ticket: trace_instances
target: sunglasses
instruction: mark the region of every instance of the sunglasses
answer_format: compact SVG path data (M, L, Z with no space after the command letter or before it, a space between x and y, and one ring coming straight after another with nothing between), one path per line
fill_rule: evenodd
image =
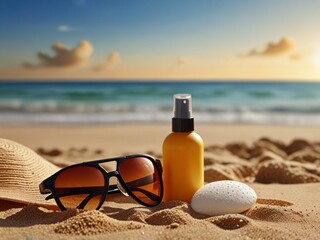
M161 203L163 195L162 167L161 162L148 155L140 154L104 159L76 164L62 169L42 182L39 186L40 194L51 194L44 199L48 200L54 198L57 204L61 210L65 210L69 208L74 208L92 210L100 208L106 199L107 194L119 193L120 192L127 196L129 195L139 203L145 206L155 206ZM116 171L107 172L100 164L109 162L116 162ZM116 177L118 181L117 184L111 185L109 183L111 177Z

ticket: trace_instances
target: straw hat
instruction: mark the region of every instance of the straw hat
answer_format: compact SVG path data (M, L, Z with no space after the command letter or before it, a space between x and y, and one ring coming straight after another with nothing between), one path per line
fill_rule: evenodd
M39 184L45 179L54 173L59 170L59 168L41 157L32 150L22 145L10 140L0 138L0 199L7 200L20 203L33 204L48 206L56 205L54 200L46 201L45 196L40 194L39 189Z

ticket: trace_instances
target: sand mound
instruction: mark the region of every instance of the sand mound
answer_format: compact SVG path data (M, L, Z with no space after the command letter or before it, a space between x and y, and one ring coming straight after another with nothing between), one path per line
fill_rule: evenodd
M241 228L245 226L249 223L249 220L245 217L241 215L237 214L230 214L221 216L216 217L212 217L205 220L214 224L220 228L226 230L232 230Z
M76 209L73 209L61 212L53 212L44 208L42 208L35 206L27 206L18 211L14 213L16 214L12 214L5 218L5 220L2 225L9 226L15 226L24 227L31 226L39 224L51 224L63 221L77 215L80 211ZM10 209L9 212L11 212L12 213Z
M287 201L272 199L257 199L256 203L261 204L269 205L280 206L291 206L294 204L292 203Z
M248 151L251 153L251 157L252 157L259 152L258 149L262 152L266 150L272 152L278 156L282 158L286 158L287 157L287 153L284 151L285 145L280 143L278 143L275 141L270 140L270 139L263 138L253 143L253 147Z
M173 209L178 210L182 212L186 213L194 218L199 219L203 219L207 217L206 215L200 214L194 211L191 207L191 205L185 202L181 201L170 201L168 202L162 203L159 205L150 209L153 213L160 212L158 211L169 209Z
M250 154L248 153L248 149L249 149L245 143L241 143L242 142L238 143L231 143L226 145L225 148L231 152L232 154L237 156L241 158L247 159L250 158Z
M311 147L312 145L311 143L305 140L300 139L296 139L292 141L285 149L286 153L289 155L291 155L293 153L303 149L307 147Z
M227 144L225 147L213 146L206 147L205 151L205 181L209 182L221 180L237 180L246 182L275 183L287 184L304 183L320 182L320 145L317 143L312 143L305 140L297 139L287 145L282 142L277 141L266 138L261 138L252 144L252 146L240 142Z
M293 153L288 158L288 160L303 163L317 163L318 160L320 163L320 154L314 148L306 147L306 148Z
M288 163L284 162L272 161L268 161L258 166L258 171L256 175L256 182L265 183L277 183L288 184L303 183L320 182L320 177L309 173L302 167L292 166Z
M54 230L57 233L65 234L82 235L94 235L103 233L107 233L118 232L133 229L139 229L145 226L139 223L133 222L131 221L123 222L113 219L98 211L84 211L78 215L60 223L58 223Z
M175 208L180 209L185 207L189 204L188 203L181 201L176 200L174 201L162 202L161 204L155 207L151 208L148 208L153 212L155 212L160 211L166 209L171 209Z
M192 224L192 223L195 219L193 218L197 218L199 219L207 217L205 216L197 213L193 211L191 207L188 203L180 201L168 201L170 202L162 203L153 209L153 213L148 217L144 220L149 224L154 225L170 225L174 223L176 223L180 225Z
M229 174L222 169L222 166L213 166L206 170L205 170L204 174L204 178L205 182L210 182L224 180L235 180Z
M155 225L169 225L174 223L178 223L180 225L192 224L194 220L190 215L178 209L166 209L152 214L147 218L145 220L148 224Z
M299 222L303 219L303 215L291 209L288 209L275 206L255 206L255 207L251 209L244 213L246 216L252 219L265 221L276 222Z
M222 180L239 180L248 182L252 182L254 178L255 173L253 168L249 166L239 164L235 164L221 165L216 164L216 165L206 168L205 173L204 171L205 182L210 182Z
M135 221L143 223L145 223L145 219L148 217L148 213L140 208L132 208L125 210L112 214L108 214L109 217L119 220L124 221L130 220L131 221Z
M269 143L273 145L279 149L284 150L286 149L286 144L283 142L278 140L272 139L265 137L260 138L257 142L264 142Z
M262 149L259 155L251 159L250 160L254 166L258 165L260 163L265 162L271 160L284 161L282 160L286 159L278 155L272 151L266 150L267 149Z

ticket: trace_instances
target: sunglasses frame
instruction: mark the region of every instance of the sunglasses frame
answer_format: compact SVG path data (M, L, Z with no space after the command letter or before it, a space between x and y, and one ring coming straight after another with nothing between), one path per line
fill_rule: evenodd
M80 163L68 166L60 170L40 183L39 188L41 194L51 194L44 199L48 200L54 198L58 206L62 211L67 209L62 203L59 198L58 194L55 187L55 181L58 176L63 172L71 168L79 166L88 166L96 168L103 174L105 182L105 191L104 191L99 204L96 209L97 211L102 206L105 201L108 194L119 193L121 192L116 184L110 185L109 181L111 177L116 177L129 196L139 203L145 206L152 207L157 205L161 203L163 198L164 190L163 182L162 177L162 166L160 160L156 159L149 155L143 154L135 154L131 155L126 156L109 158ZM160 188L160 193L159 200L152 204L145 203L135 196L122 178L120 173L119 168L122 162L126 161L134 158L145 158L151 161L158 172L159 176ZM107 172L100 164L114 161L116 162L116 171Z

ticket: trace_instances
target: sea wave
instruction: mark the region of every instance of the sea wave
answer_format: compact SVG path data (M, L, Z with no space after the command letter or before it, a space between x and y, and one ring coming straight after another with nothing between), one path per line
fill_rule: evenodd
M171 118L171 114L142 112L136 113L138 112L98 113L93 114L83 113L30 113L26 114L20 113L7 113L5 112L0 114L0 123L7 124L44 123L59 123L63 124L74 123L84 124L107 123L131 123L133 122L140 123L170 122ZM210 123L233 124L264 124L287 125L320 125L320 114L316 114L312 116L299 114L271 114L247 112L242 112L241 114L229 112L224 114L194 114L195 121L199 123Z
M110 105L106 104L102 104L98 105L90 104L85 105L81 104L59 104L52 102L43 103L23 104L15 102L9 106L3 103L0 104L0 123L108 123L131 122L169 122L173 114L171 106L167 105L153 106L154 105L114 104ZM195 106L193 114L197 122L208 123L239 123L262 124L304 125L315 124L320 124L320 107L306 108L293 107L289 108L280 107L260 108L238 107L225 107L221 106L211 107L203 107Z
M172 116L172 98L175 93L191 93L193 97L193 111L197 122L218 123L284 124L315 124L320 125L320 84L302 83L263 83L187 82L161 82L136 83L132 82L118 83L107 83L87 82L81 83L49 82L32 83L22 82L20 83L0 83L0 123L106 123L129 122L169 122Z
M0 113L7 112L30 113L104 113L108 113L112 112L116 113L121 112L153 112L172 112L172 104L148 102L140 103L131 102L133 103L117 102L92 102L88 101L84 102L70 101L57 101L53 100L39 101L26 101L15 99L10 100L0 100ZM239 105L221 104L201 104L201 102L193 105L193 111L197 113L217 114L232 113L239 114L248 112L255 113L268 113L291 114L320 114L320 106L316 103L307 105L290 104L282 105L278 103L276 104L254 105L247 105L243 104Z

